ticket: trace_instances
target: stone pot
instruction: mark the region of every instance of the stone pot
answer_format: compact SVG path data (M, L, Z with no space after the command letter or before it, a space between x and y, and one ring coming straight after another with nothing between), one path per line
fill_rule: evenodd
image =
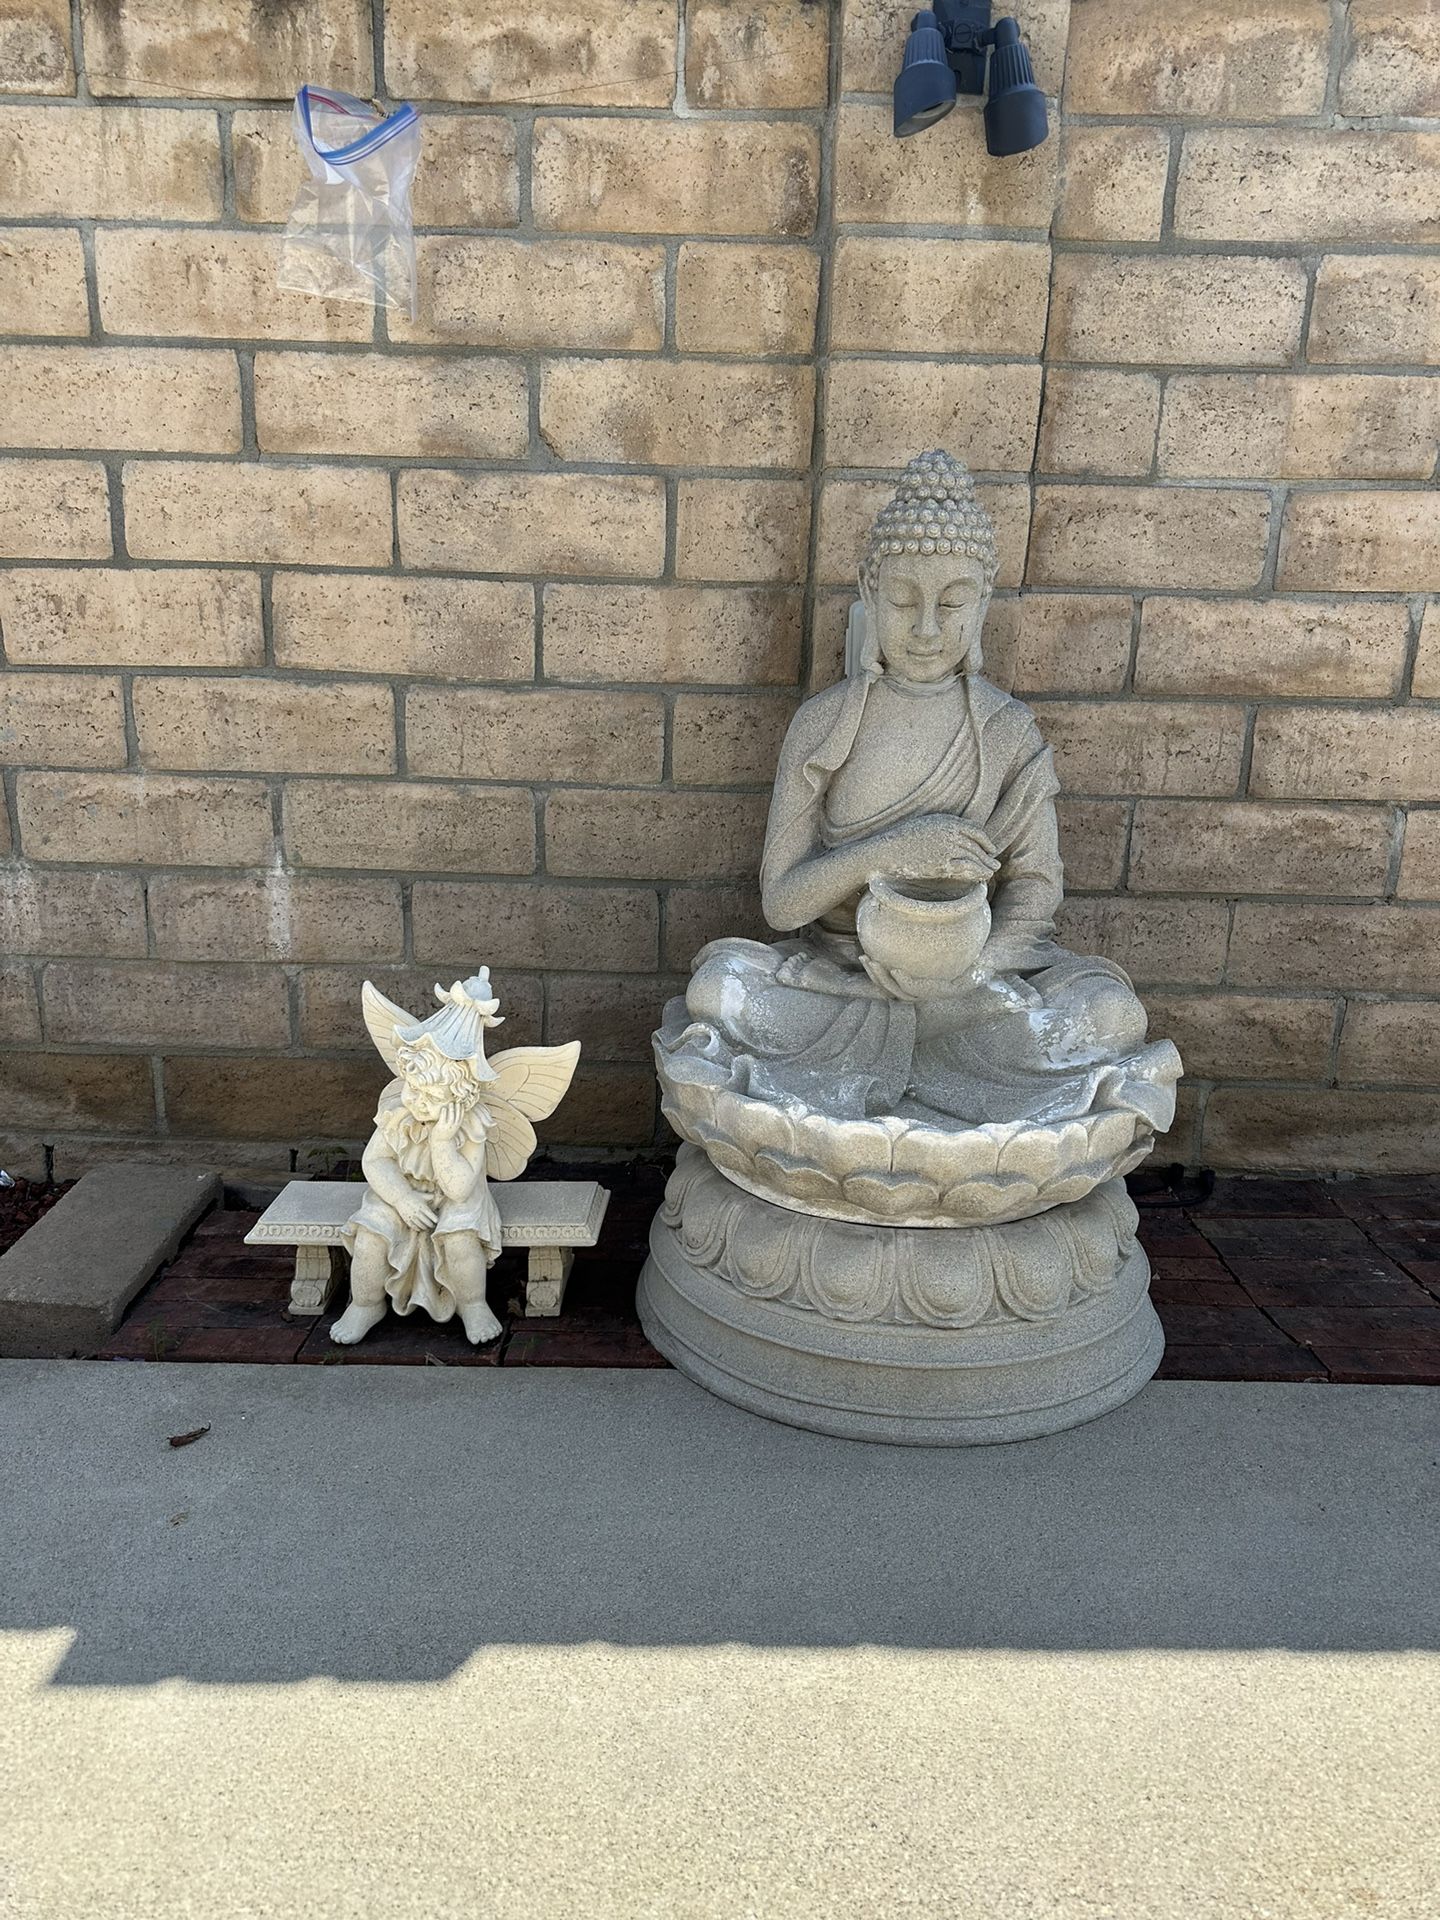
M871 881L857 911L857 930L863 952L871 962L900 979L931 982L937 987L960 982L978 959L989 933L991 920L986 884L876 878Z

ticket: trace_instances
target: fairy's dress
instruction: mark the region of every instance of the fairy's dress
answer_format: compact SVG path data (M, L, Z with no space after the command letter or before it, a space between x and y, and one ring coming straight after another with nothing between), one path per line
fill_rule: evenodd
M361 1205L346 1224L347 1243L352 1245L355 1232L362 1227L385 1243L390 1271L385 1288L397 1314L407 1315L418 1307L439 1323L450 1319L457 1310L457 1298L447 1279L448 1248L456 1236L472 1234L480 1240L488 1266L501 1252L501 1222L483 1170L490 1115L481 1103L466 1112L455 1145L472 1149L467 1155L480 1170L468 1194L459 1202L448 1199L435 1178L430 1143L433 1125L416 1119L403 1104L403 1081L397 1077L384 1088L374 1121L409 1186L438 1215L435 1227L429 1230L407 1227L396 1210L367 1186Z

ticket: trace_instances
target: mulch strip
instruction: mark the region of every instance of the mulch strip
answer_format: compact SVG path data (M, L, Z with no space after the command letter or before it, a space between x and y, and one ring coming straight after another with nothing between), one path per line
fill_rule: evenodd
M1336 1181L1190 1177L1156 1168L1133 1178L1142 1240L1154 1268L1152 1295L1168 1338L1158 1377L1168 1379L1440 1384L1440 1176L1394 1176ZM546 1163L533 1169L537 1177L599 1177L613 1195L599 1246L578 1253L561 1317L526 1320L521 1310L523 1255L505 1255L492 1271L489 1298L505 1330L489 1347L470 1348L456 1320L441 1326L420 1315L388 1318L356 1348L337 1348L327 1336L335 1314L292 1320L287 1302L294 1257L289 1249L242 1246L257 1211L228 1203L202 1221L177 1258L144 1291L96 1358L282 1362L317 1365L656 1367L667 1365L641 1332L633 1301L649 1226L663 1193L666 1168L648 1164L596 1168ZM0 1249L62 1191L21 1184L0 1194Z

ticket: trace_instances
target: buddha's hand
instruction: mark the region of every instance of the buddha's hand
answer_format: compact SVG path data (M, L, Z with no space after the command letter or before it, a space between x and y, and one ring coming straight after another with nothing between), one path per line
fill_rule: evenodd
M978 883L990 880L1000 867L994 846L980 829L952 814L925 814L908 821L885 836L890 861L889 872L896 878L918 880L962 880Z

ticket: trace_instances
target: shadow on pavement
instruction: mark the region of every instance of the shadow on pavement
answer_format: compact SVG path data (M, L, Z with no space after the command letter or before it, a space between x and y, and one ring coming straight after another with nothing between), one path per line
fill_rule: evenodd
M19 1361L0 1363L0 1629L73 1630L55 1685L147 1684L178 1675L198 1682L441 1681L486 1644L717 1645L1055 1650L1186 1649L1400 1650L1440 1648L1436 1588L1436 1394L1423 1388L1161 1383L1106 1420L1045 1440L977 1450L896 1449L830 1439L774 1425L723 1405L672 1372L322 1369ZM210 1432L179 1450L167 1438L203 1426Z

